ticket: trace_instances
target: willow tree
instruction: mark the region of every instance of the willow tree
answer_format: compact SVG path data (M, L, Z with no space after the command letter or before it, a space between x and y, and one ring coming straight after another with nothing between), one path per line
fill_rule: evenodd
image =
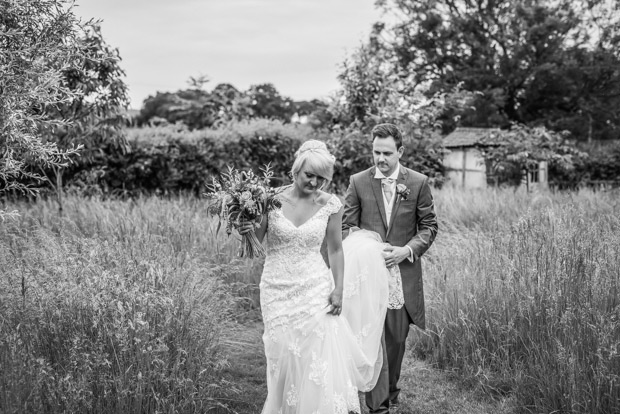
M106 45L92 22L82 23L73 12L73 2L64 0L33 0L21 2L0 0L0 103L0 196L13 192L35 194L42 183L49 180L44 171L60 171L100 144L97 137L118 137L117 131L126 98L126 89L120 77L122 73L118 67L118 53ZM4 218L7 213L3 210L0 214Z
M55 143L44 139L41 133L41 125L51 130L65 126L69 122L47 115L47 108L67 102L79 93L64 86L62 78L64 71L74 66L82 57L73 42L77 36L78 21L64 2L53 0L35 0L27 2L0 1L0 88L0 195L4 196L9 192L36 194L37 187L46 177L31 166L58 167L66 166L80 147L62 150ZM7 213L0 209L0 217L5 218Z
M126 111L128 104L128 94L127 87L123 80L125 74L120 64L121 60L118 50L107 44L97 23L90 21L78 26L73 46L76 54L74 64L62 70L61 84L68 92L68 98L62 101L46 107L45 112L48 119L63 120L67 122L53 125L50 129L45 122L40 127L44 140L54 143L63 150L68 150L77 146L81 146L80 156L74 162L86 167L100 155L105 147L110 146L120 147L122 151L129 150L124 135L124 127L126 123ZM66 166L52 166L50 180L57 193L60 208L62 212L63 172Z

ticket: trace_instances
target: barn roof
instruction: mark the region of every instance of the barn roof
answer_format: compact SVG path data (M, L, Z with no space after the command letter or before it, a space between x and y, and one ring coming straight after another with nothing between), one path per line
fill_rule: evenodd
M478 145L480 145L482 139L487 137L489 133L500 130L496 128L469 128L457 127L454 131L443 138L443 146L447 148L462 147L468 147Z

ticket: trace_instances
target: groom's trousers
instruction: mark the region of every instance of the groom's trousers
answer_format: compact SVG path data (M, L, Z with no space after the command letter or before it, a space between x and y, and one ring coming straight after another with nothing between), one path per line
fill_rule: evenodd
M370 391L366 393L366 403L371 413L383 414L388 413L390 401L394 401L398 397L400 390L398 387L402 363L405 351L406 340L412 320L404 307L400 309L388 309L385 322L382 340L383 348L383 366L376 386Z

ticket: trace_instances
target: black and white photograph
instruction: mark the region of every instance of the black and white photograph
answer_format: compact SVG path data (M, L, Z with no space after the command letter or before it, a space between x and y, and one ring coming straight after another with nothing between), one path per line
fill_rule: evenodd
M609 0L0 0L0 414L620 414L620 1Z

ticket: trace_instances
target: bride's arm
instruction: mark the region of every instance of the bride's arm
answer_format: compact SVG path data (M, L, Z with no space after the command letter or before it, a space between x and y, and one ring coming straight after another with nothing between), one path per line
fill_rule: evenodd
M262 243L264 239L267 230L268 224L268 214L265 214L262 219L258 228L255 229L255 233L259 241Z
M331 215L328 222L326 233L328 256L330 266L335 283L335 287L329 297L329 301L332 306L330 313L337 315L341 314L342 306L344 268L344 258L342 246L342 223L343 209L341 208L338 212Z

